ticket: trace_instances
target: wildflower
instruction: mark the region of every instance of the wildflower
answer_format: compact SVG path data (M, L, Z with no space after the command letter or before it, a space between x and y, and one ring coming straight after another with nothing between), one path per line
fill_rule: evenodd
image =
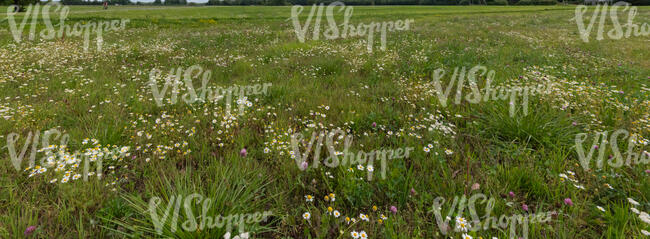
M361 231L359 234L361 239L367 239L367 235L365 231Z
M332 207L328 207L327 210L329 215L331 215L333 211L333 208Z
M630 210L636 214L640 214L640 211L638 209L634 208L630 208Z
M650 236L650 232L644 230L640 230L642 231L640 232L646 236Z
M573 203L571 199L569 198L565 198L564 201L565 204L571 206L573 206Z
M240 152L240 156L242 157L246 157L247 156L247 152L246 148L243 148Z
M358 165L357 168L359 170L364 170L364 166L360 165Z
M605 209L604 208L600 206L596 206L598 210L603 211L601 212L605 212Z
M310 195L305 195L305 198L307 202L312 202L313 201L313 197Z
M446 149L445 152L447 155L450 155L454 153L452 150L448 149Z
M29 236L36 230L36 226L30 226L26 228L24 234L25 236Z
M376 122L373 122L372 125L373 129L374 128L377 126Z
M397 208L394 206L392 206L391 205L390 210L393 214L397 213Z
M263 151L265 154L269 153L270 151L271 150L267 147L265 147Z
M300 169L304 171L305 170L308 168L308 163L305 161L303 161L300 166Z
M237 236L233 237L233 239L247 239L249 238L249 234L250 233L246 232L244 233L243 233ZM224 239L230 239L231 234L230 232L226 232L228 233L224 234Z
M523 203L522 208L524 211L528 211L528 207L525 203L524 205Z
M472 237L471 236L467 234L463 234L462 237L462 239L472 239Z
M650 215L645 212L641 212L639 215L639 218L644 222L650 224Z
M378 219L378 223L381 224L383 223L383 220L382 219Z
M457 229L462 230L460 231L467 232L468 230L469 224L466 222L458 222L457 225Z
M359 216L361 220L365 221L369 221L369 220L368 216L364 214L360 214L360 216Z
M584 190L585 189L584 186L580 185L578 185L574 184L575 187L579 189L583 189Z
M374 171L374 167L371 165L369 165L366 167L369 172L373 172Z
M345 220L347 224L349 224L351 219L348 217L346 217Z
M474 183L471 188L472 190L476 190L480 189L480 184L476 183Z
M428 152L427 153L431 150L429 148L425 147L423 148L424 152Z
M360 238L359 237L359 233L355 231L352 231L351 234L352 237L356 239Z
M639 206L640 204L636 201L631 198L627 198L630 203L635 206Z
M333 215L336 217L334 218L338 218L340 216L340 212L338 210L334 210Z
M383 214L381 214L380 217L381 219L385 220L389 219Z
M413 194L413 196L417 195L417 193L415 189L413 188L411 188L410 192L412 196Z
M510 191L509 194L509 196L514 198L515 196L514 192Z
M331 200L328 198L330 197L326 195L325 197L324 195L324 200L327 201Z
M309 212L305 212L303 215L303 217L305 220L309 220L311 216Z
M377 206L373 205L372 208L373 211L377 211Z
M334 202L335 200L335 194L334 193L330 193L329 196L331 201Z
M433 145L432 144L428 144L427 147L429 148L433 148Z

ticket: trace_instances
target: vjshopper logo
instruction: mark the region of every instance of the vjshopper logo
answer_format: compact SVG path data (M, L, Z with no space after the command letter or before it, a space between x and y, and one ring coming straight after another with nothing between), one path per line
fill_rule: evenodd
M159 235L163 235L163 228L168 228L172 234L178 230L179 216L180 213L184 213L185 221L181 222L181 227L183 231L192 232L198 230L203 231L209 229L226 227L227 236L229 237L230 233L234 226L237 226L240 233L244 233L246 224L251 225L262 221L266 221L268 217L272 215L272 211L239 214L223 216L221 215L208 215L213 203L212 198L205 198L199 194L195 193L184 197L181 195L172 195L167 205L161 213L159 207L162 203L162 199L158 197L152 197L149 201L149 212L156 230ZM193 214L198 210L193 209L194 205L201 205L197 214ZM183 204L183 212L179 212L181 208ZM169 221L169 227L165 226Z
M310 153L313 158L312 168L318 168L321 163L320 158L323 144L323 140L325 140L326 149L329 155L323 160L324 165L332 168L340 166L347 167L356 165L357 170L367 170L367 180L371 182L374 171L374 160L380 161L380 174L383 180L386 176L387 160L408 158L410 153L415 148L411 147L392 149L379 149L366 152L362 150L354 152L349 149L352 144L352 135L346 135L345 131L337 129L329 132L326 131L318 133L316 131L312 132L310 141L303 140L303 135L300 133L291 134L291 143L292 147L291 156L301 170L306 170L309 166L308 160ZM343 151L337 151L334 147L336 144L335 139L344 140L344 147ZM300 151L301 145L306 149L301 153Z
M42 152L46 149L53 147L50 143L50 139L59 140L59 147L64 147L67 145L69 138L69 134L62 134L58 129L49 129L42 133L39 131L29 132L26 136L22 147L16 147L21 136L17 133L10 133L7 137L7 143L6 147L8 151L12 164L17 171L21 170L21 165L26 154L27 154L27 150L31 148L31 152L29 154L29 168L35 167L35 160L38 152ZM41 165L46 165L46 161L49 157L43 157L41 160Z
M607 152L611 152L608 157L607 163L610 167L619 168L625 165L629 167L642 164L650 164L650 152L642 149L649 144L648 140L640 139L637 135L631 134L626 129L620 129L613 132L608 141L608 132L606 131L599 132L593 135L593 144L588 148L588 152L585 156L585 150L583 143L588 140L589 136L587 133L581 133L576 135L575 142L576 151L578 155L581 165L585 170L589 170L592 166L591 162L594 155L595 150L598 150L598 154L595 168L602 169L604 165L604 159ZM620 141L627 139L628 146L625 158L618 147Z
M575 17L571 20L575 20L579 31L580 37L584 42L588 42L594 29L596 22L598 22L596 36L596 40L600 41L604 39L606 30L605 25L608 15L611 21L613 28L606 32L606 36L612 39L618 40L624 37L628 38L632 36L650 36L650 25L647 23L643 23L639 25L634 22L634 19L637 14L637 7L633 6L626 2L620 1L610 6L606 4L596 6L585 28L585 15L590 7L583 5L577 6L575 10ZM620 12L627 12L627 16L626 23L622 25L618 17L619 9L620 6L625 6Z
M528 238L528 230L529 224L540 223L544 223L550 221L553 215L557 215L556 211L508 215L494 216L492 213L496 202L496 198L489 198L483 194L480 193L472 195L469 199L464 195L461 197L455 196L452 205L443 220L442 209L446 202L445 197L437 197L434 201L432 207L429 213L433 212L435 217L436 222L440 230L444 235L448 235L452 229L450 225L451 218L455 215L455 226L454 231L462 233L493 229L506 230L509 228L509 238ZM481 204L486 202L484 220L481 220L476 211L477 205L477 200ZM467 207L472 220L470 221L462 217ZM517 237L517 224L521 225L521 237Z
M28 21L30 22L28 40L32 41L37 37L46 40L50 40L55 38L62 38L66 36L74 36L79 37L83 36L83 47L84 51L88 51L90 43L90 38L91 34L96 35L97 49L99 52L102 48L103 40L103 32L124 30L130 19L96 21L78 22L71 26L66 24L66 20L70 11L68 6L64 6L57 2L50 2L42 6L39 4L29 5L26 10L18 26L16 19L15 5L7 7L7 17L9 24L10 30L14 40L19 43L23 40L22 36ZM59 12L59 22L57 26L53 25L50 16L52 6L54 13ZM42 16L42 20L45 25L45 29L36 34L37 24L39 20L39 16ZM59 27L58 31L55 27Z
M337 1L332 3L325 8L323 2L319 5L314 4L311 8L310 12L304 24L300 23L299 17L305 7L298 5L292 6L291 18L295 32L300 42L305 42L311 23L313 23L313 29L312 40L319 40L321 33L327 40L339 39L337 38L360 37L367 36L367 50L369 53L373 51L375 33L379 34L381 45L380 50L386 50L386 38L387 32L410 30L411 24L414 23L414 19L378 22L372 22L367 24L361 23L355 26L349 22L353 14L353 7ZM336 7L340 7L338 11L339 13L344 11L344 18L342 24L338 24L334 18L334 11ZM321 32L321 25L323 10L325 12L327 23L327 29Z
M245 107L251 107L252 105L247 96L254 95L262 95L267 94L269 88L272 84L268 83L245 86L233 86L225 88L219 87L210 87L208 84L212 74L210 70L205 70L200 66L194 65L184 69L181 67L170 69L169 73L166 77L162 75L161 70L155 68L151 70L149 84L156 103L159 107L163 107L165 104L172 105L177 103L180 91L186 91L181 96L181 100L187 104L200 103L217 103L222 100L225 100L226 114L229 116L233 103L237 103L240 115L243 114ZM193 79L201 79L201 87L198 89L194 87ZM165 97L171 85L171 97L166 99ZM158 85L158 80L164 80L162 88ZM233 102L233 96L238 96L236 102Z
M447 72L443 69L438 69L433 72L433 84L440 103L445 108L450 101L450 94L453 88L456 87L455 96L453 103L457 105L461 104L463 100L473 104L490 101L505 100L509 100L509 113L510 117L514 117L518 110L516 105L520 104L524 115L528 115L529 96L533 96L539 94L549 94L551 88L553 83L549 81L537 85L515 86L510 87L502 86L492 86L495 75L495 70L487 70L486 66L477 65L468 70L465 66L461 68L456 67L450 77L449 84L444 90L441 83L441 79L445 78ZM482 94L477 82L480 77L484 77L486 81ZM463 92L466 84L470 85L469 86L471 92L463 97ZM517 100L521 97L521 102Z
M98 180L102 178L104 171L104 164L108 164L109 173L115 170L115 166L110 164L121 161L126 157L130 157L129 147L107 146L100 145L98 140L92 139L86 139L80 144L88 148L70 153L67 147L69 136L56 129L45 130L41 135L40 131L29 132L26 136L21 146L19 146L21 135L17 133L10 133L7 137L7 145L2 148L7 148L12 164L16 170L20 172L22 164L26 155L29 154L30 159L28 166L22 171L29 172L29 177L48 174L48 177L54 177L49 183L65 183L83 178L83 181L88 181L88 177L96 175ZM38 164L34 163L38 154L42 155ZM50 144L52 139L59 140L59 144ZM91 167L96 167L96 171L93 173ZM54 169L47 173L50 168Z

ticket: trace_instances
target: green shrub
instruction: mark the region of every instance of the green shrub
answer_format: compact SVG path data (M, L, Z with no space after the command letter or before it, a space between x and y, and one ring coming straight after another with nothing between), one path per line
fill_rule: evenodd
M522 0L518 2L517 5L553 5L557 4L557 1L555 0Z
M489 1L488 0L487 5L508 5L508 1L506 0L495 0L493 1Z

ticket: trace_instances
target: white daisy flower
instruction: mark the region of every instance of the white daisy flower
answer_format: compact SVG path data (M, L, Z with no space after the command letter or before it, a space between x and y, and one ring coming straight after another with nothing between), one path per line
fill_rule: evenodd
M361 239L367 239L367 235L365 231L361 231L360 233L359 231L359 235Z
M458 229L464 232L467 232L470 226L468 223L464 222L460 222L458 223L457 224L457 229Z
M639 206L640 204L638 202L631 198L627 198L628 202L629 202L635 206Z
M649 214L645 212L641 212L639 216L639 218L643 221L648 224L650 224L650 215L647 215Z
M359 216L361 220L365 221L369 221L369 220L368 216L364 214L360 214L360 216Z

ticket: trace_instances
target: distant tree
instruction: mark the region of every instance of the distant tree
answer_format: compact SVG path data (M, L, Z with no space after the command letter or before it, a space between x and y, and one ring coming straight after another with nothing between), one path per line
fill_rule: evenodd
M162 5L162 4L161 0L156 0L152 3L155 5Z
M35 4L39 2L39 0L9 0L7 5L13 4L11 5L16 5L17 7L16 11L25 11L27 5L31 4Z
M650 5L650 0L629 0L625 1L628 2L632 4L633 5Z
M267 2L267 6L268 5L280 6L287 5L287 2L284 0L268 0Z

